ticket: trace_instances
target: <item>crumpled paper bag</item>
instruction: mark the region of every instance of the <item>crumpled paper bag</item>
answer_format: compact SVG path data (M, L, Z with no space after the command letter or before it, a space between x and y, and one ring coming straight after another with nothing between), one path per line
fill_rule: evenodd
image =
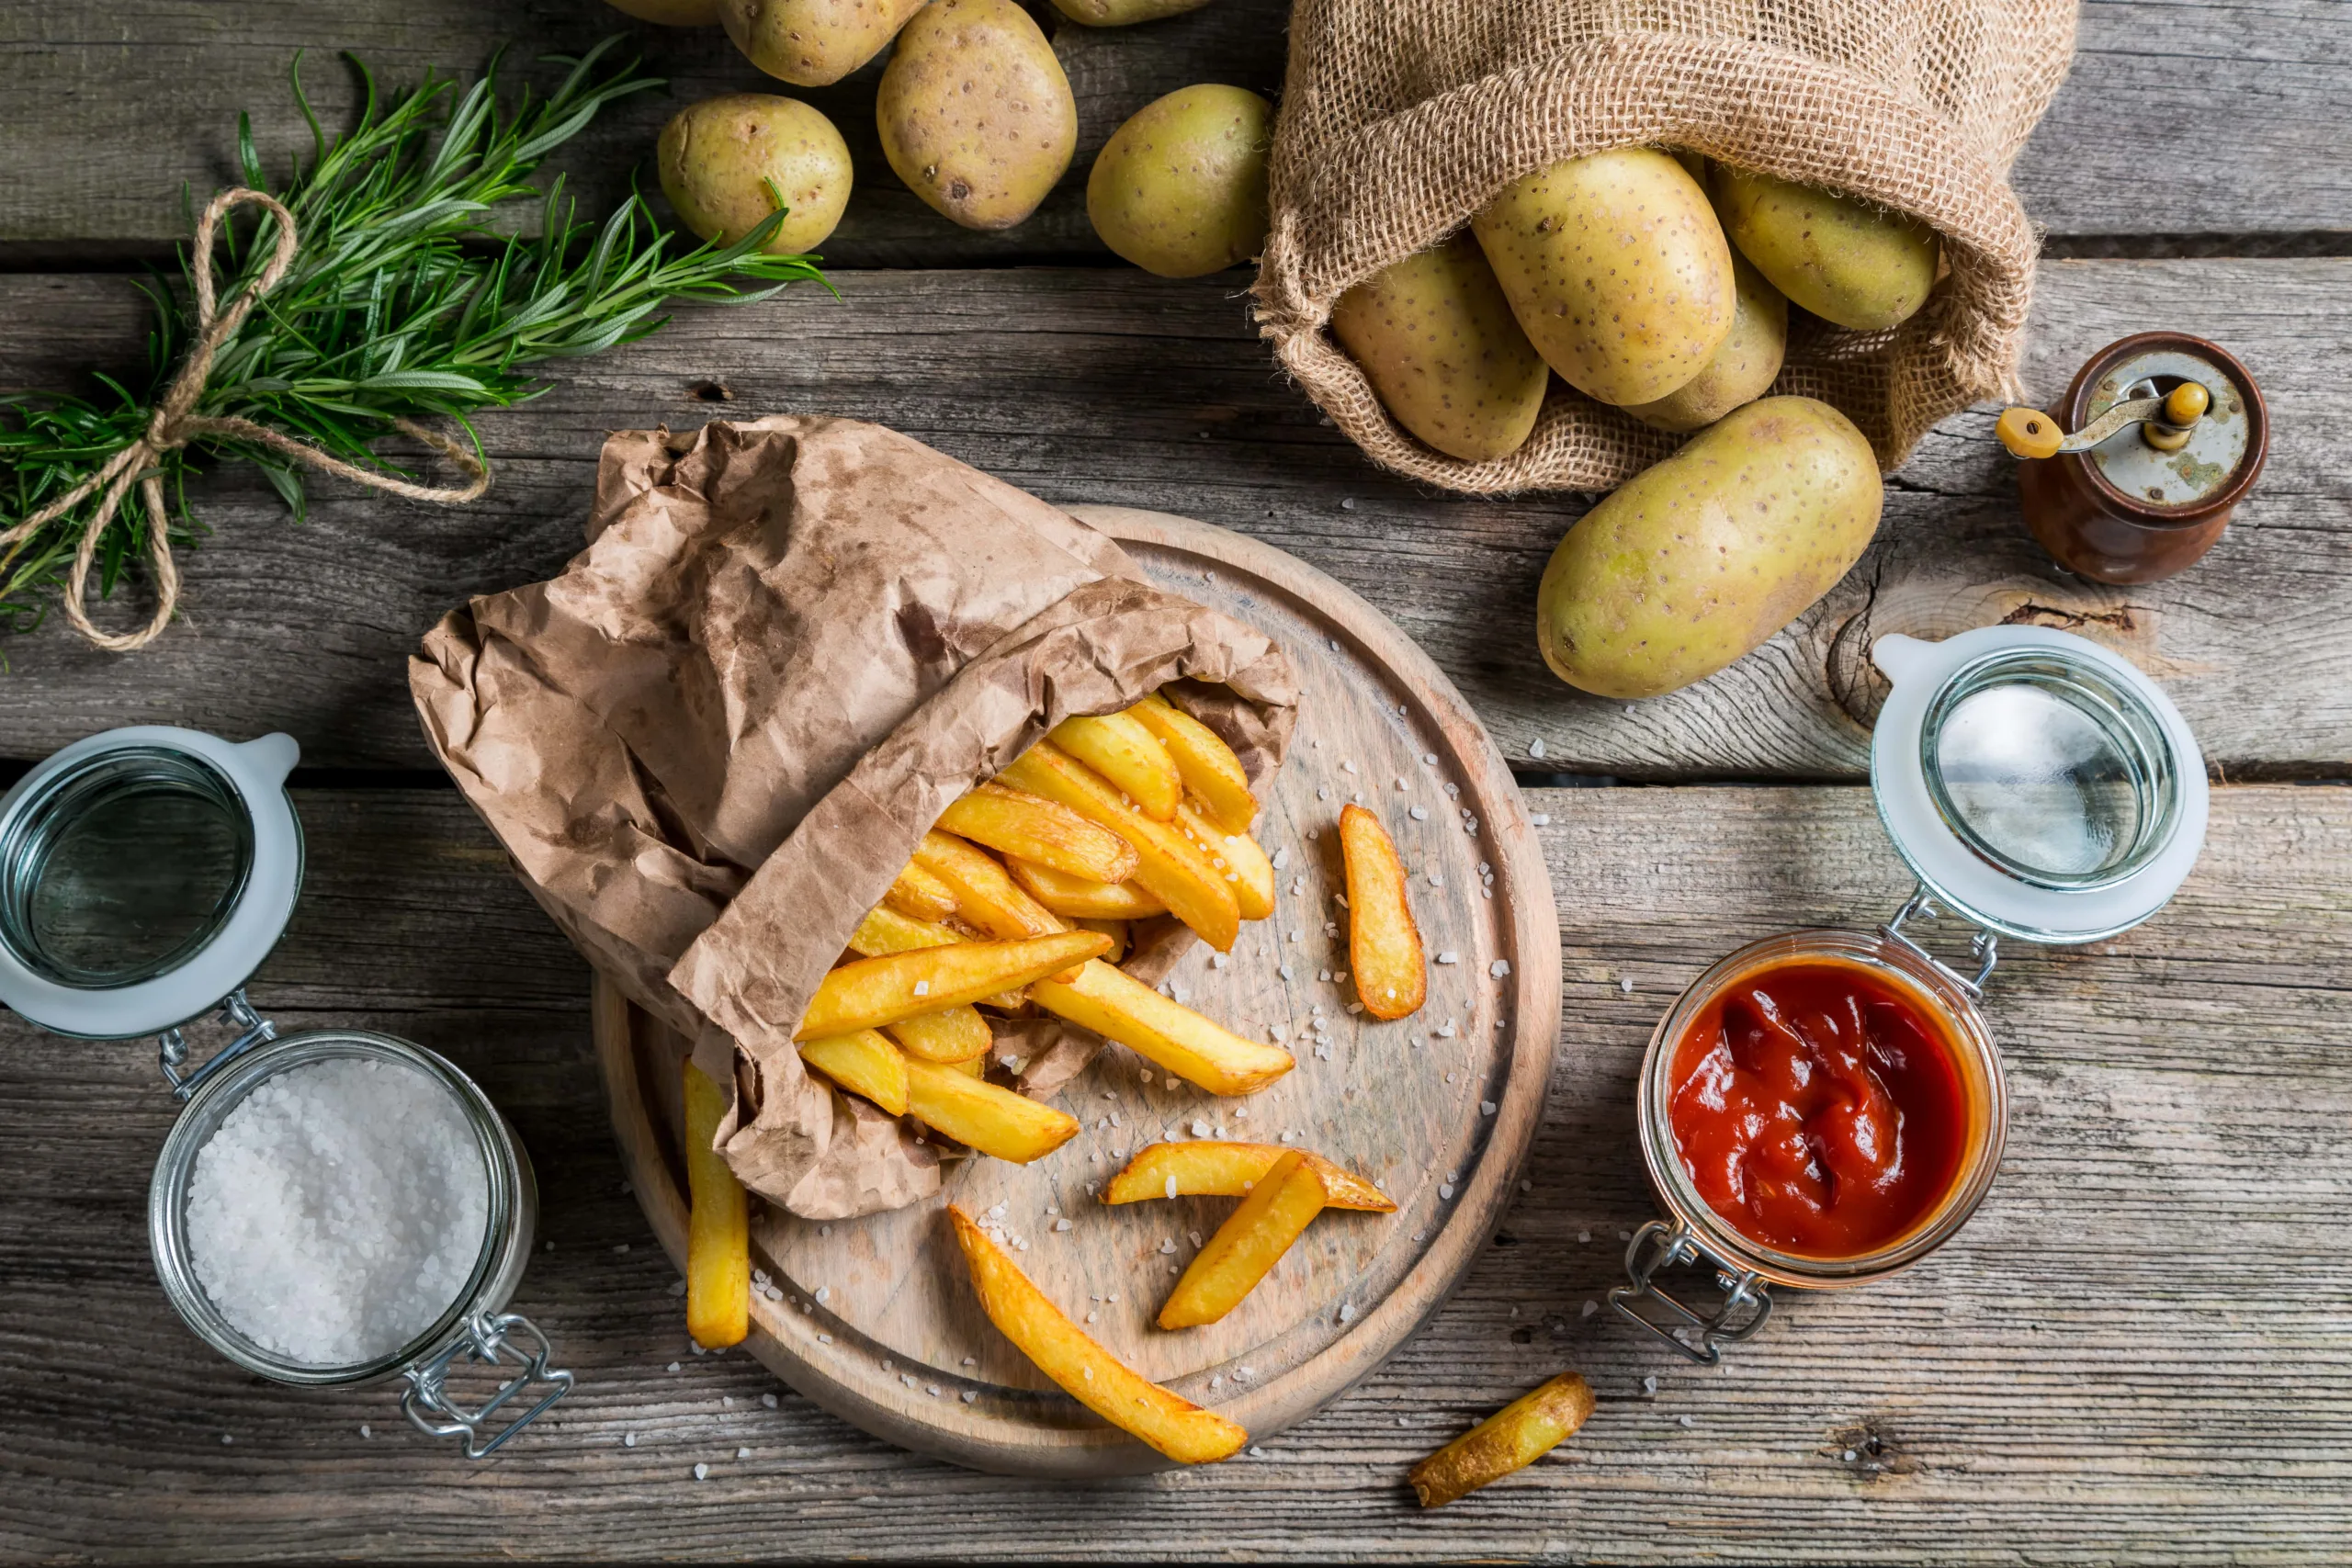
M938 1190L938 1158L904 1123L805 1073L790 1037L818 983L941 811L1065 717L1118 710L1160 686L1231 743L1254 781L1279 766L1295 715L1297 684L1286 656L1258 630L1149 584L1116 543L1061 511L879 425L818 416L712 423L692 435L624 431L606 441L586 548L554 580L475 599L430 632L409 673L428 739L555 922L635 1003L693 1041L696 1063L736 1093L715 1145L748 1188L797 1215L831 1220L905 1205ZM999 1053L1023 1060L1023 1089L1046 1094L1080 1070L1100 1041L1048 1019L1000 1021ZM1164 919L1143 931L1125 968L1151 983L1162 977L1192 937Z

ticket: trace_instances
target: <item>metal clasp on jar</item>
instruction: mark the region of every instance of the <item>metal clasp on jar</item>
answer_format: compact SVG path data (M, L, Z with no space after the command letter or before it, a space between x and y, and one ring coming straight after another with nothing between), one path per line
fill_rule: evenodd
M549 1367L552 1347L546 1335L526 1318L517 1314L481 1314L469 1321L462 1337L428 1360L408 1370L401 1407L411 1423L428 1436L462 1438L469 1459L485 1458L571 1390L575 1378L570 1371ZM449 1400L445 1382L450 1367L460 1353L472 1362L506 1365L511 1353L520 1371L477 1408L469 1410ZM539 1386L548 1391L483 1441L483 1424L505 1405ZM514 1347L509 1336L519 1334L527 1337L532 1348L526 1350Z
M1737 1270L1703 1246L1688 1227L1652 1220L1636 1231L1624 1257L1630 1285L1612 1288L1609 1294L1610 1304L1621 1314L1692 1361L1712 1366L1720 1359L1720 1344L1743 1342L1761 1330L1774 1307L1768 1283L1754 1270ZM1723 1300L1713 1313L1702 1313L1657 1284L1657 1272L1679 1265L1702 1262L1716 1268L1715 1283ZM1666 1324L1640 1310L1640 1303L1656 1302L1678 1321Z

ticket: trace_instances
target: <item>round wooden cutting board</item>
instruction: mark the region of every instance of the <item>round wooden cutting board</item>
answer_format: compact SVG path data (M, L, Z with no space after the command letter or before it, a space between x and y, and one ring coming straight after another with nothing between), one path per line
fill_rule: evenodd
M1102 1422L1044 1379L982 1315L943 1210L952 1201L976 1215L998 1206L1021 1265L1051 1298L1138 1371L1240 1423L1259 1440L1312 1413L1373 1369L1431 1314L1469 1268L1508 1204L1543 1106L1560 1009L1556 919L1544 862L1507 767L1472 712L1427 657L1379 614L1340 584L1270 546L1189 519L1125 509L1077 507L1077 513L1123 542L1155 582L1261 627L1294 659L1303 691L1293 749L1264 798L1256 835L1281 869L1276 915L1246 927L1222 967L1196 942L1170 976L1173 995L1240 1032L1266 1040L1279 1028L1299 1065L1264 1092L1231 1100L1168 1078L1114 1046L1054 1097L1085 1129L1060 1150L1027 1168L979 1157L951 1163L940 1196L910 1209L823 1225L772 1213L754 1222L754 1258L786 1297L755 1296L749 1351L820 1406L903 1447L994 1472L1091 1477L1166 1468L1161 1456ZM1218 1324L1170 1334L1152 1321L1177 1272L1238 1202L1208 1197L1106 1206L1089 1194L1140 1147L1164 1137L1277 1141L1283 1134L1378 1182L1399 1207L1394 1215L1327 1210L1244 1303ZM1353 989L1325 977L1348 966L1336 819L1351 798L1375 809L1398 844L1430 964L1428 1001L1414 1017L1385 1024L1347 1011ZM683 1269L687 1223L679 1151L679 1066L687 1047L599 981L594 1012L599 1058L634 1189L662 1244Z

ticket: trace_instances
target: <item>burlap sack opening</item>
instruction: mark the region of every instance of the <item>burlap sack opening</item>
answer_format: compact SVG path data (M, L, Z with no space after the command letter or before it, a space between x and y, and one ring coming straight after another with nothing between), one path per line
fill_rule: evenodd
M806 1219L844 1218L917 1201L939 1188L939 1154L903 1122L808 1076L790 1038L819 981L942 809L1068 716L1113 711L1161 686L1232 743L1254 780L1280 765L1297 697L1289 660L1261 632L1149 584L1118 545L1065 513L881 427L843 420L785 417L711 425L680 442L661 432L619 433L605 445L588 547L554 580L474 600L429 634L410 679L429 742L514 859L526 886L582 953L639 1006L695 1043L695 1060L737 1095L716 1145L752 1190ZM1085 1032L1029 1020L1000 1035L1028 1062L1021 1087L1043 1094L1080 1068L1100 1043ZM1124 967L1156 983L1192 939L1172 922L1154 922Z
M1363 374L1325 332L1333 304L1347 288L1453 231L1513 179L1560 160L1634 144L1690 149L1728 164L1849 193L1926 220L1941 233L1947 274L1918 314L1888 333L1845 333L1793 312L1787 363L1773 390L1825 399L1852 418L1891 471L1936 422L1982 398L2020 395L2016 380L2039 241L2007 174L2070 65L2075 22L2074 0L1296 0L1270 175L1272 221L1256 287L1258 321L1287 371L1372 458L1412 479L1467 493L1611 489L1682 443L1574 391L1556 378L1530 440L1509 457L1470 464L1424 446L1387 416Z

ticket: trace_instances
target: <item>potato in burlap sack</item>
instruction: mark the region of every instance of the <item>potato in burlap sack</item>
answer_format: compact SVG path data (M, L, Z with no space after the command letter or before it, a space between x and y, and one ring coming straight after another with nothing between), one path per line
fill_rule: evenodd
M2008 168L2060 84L2073 54L2073 0L1297 0L1287 78L1270 162L1272 221L1256 287L1258 319L1283 365L1368 456L1413 479L1471 493L1614 488L1681 442L1554 381L1530 438L1510 455L1475 463L1446 457L1410 436L1381 406L1368 379L1325 332L1334 304L1349 288L1446 237L1513 180L1564 159L1638 144L1694 150L1724 164L1848 193L1923 220L1939 232L1947 272L1919 312L1892 330L1866 334L1796 321L1775 391L1822 398L1850 416L1891 470L1938 420L1982 398L2014 395L2038 239L2007 180Z

